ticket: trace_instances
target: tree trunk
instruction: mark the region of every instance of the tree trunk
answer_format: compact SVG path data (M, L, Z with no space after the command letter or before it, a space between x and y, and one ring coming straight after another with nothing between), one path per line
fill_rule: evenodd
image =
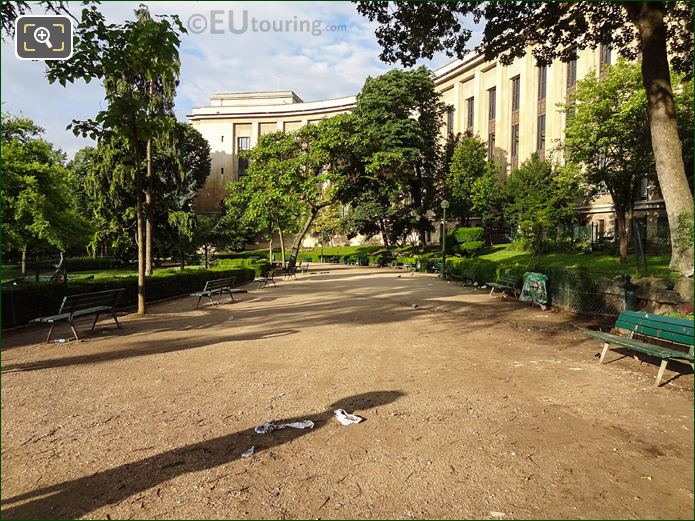
M380 219L379 222L380 231L382 236L382 241L385 249L388 250L390 249L389 242L387 235L386 228L383 219Z
M269 241L269 262L272 266L273 260L273 249L272 242L273 244L272 230L271 233Z
M145 297L145 247L143 234L144 230L143 215L143 202L142 177L140 171L140 157L138 147L138 141L136 136L135 143L135 167L136 203L135 211L136 211L136 239L138 250L138 308L137 315L144 315L146 312Z
M627 263L628 249L628 236L626 212L625 208L619 205L614 204L616 219L616 225L618 229L620 263Z
M310 228L314 220L320 209L320 208L311 207L305 222L300 232L295 237L293 242L289 261L288 262L287 269L292 269L296 265L296 261L303 239Z
M209 268L209 248L207 244L204 245L205 265L205 270L208 270Z
M145 192L145 224L146 228L145 233L145 275L152 275L152 225L153 211L152 207L153 201L153 184L152 161L152 141L150 138L147 143L147 184Z
M26 262L27 248L25 245L22 249L21 266L21 272L22 276L26 276Z
M667 52L666 29L664 22L664 5L660 2L627 2L623 5L639 33L642 53L642 77L648 100L648 112L652 144L660 190L664 199L672 238L672 255L670 264L672 268L688 269L693 267L693 248L692 241L679 241L679 220L683 220L691 225L687 233L692 234L692 225L694 216L692 195L689 188L682 156L682 148L678 133Z
M285 260L285 251L284 238L282 230L280 226L278 226L279 238L281 249L281 261L283 266L284 266Z

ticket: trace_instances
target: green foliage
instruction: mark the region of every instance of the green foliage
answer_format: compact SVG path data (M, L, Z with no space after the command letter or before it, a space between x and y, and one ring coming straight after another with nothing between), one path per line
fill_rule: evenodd
M235 268L245 268L254 270L255 276L261 276L266 274L270 268L270 264L267 259L258 259L239 258L235 259L219 259L217 267L226 269Z
M452 235L457 243L462 243L474 241L480 241L483 237L484 233L484 229L480 227L457 227L452 231Z
M523 56L532 47L535 59L547 63L557 58L566 61L576 56L578 50L594 48L608 40L621 55L630 59L636 58L639 51L636 31L625 29L634 25L641 3L582 2L578 3L547 2L543 3L482 2L377 2L361 0L357 2L358 12L377 23L376 36L383 50L380 57L383 61L391 63L399 61L405 66L413 66L419 58L431 59L437 52L444 52L449 56L462 58L472 49L467 46L474 32L460 22L467 17L484 23L482 40L476 50L482 51L486 60L499 60L504 66ZM692 75L693 67L692 2L665 2L652 5L652 18L664 18L670 51L669 58L674 69Z
M693 247L695 235L695 224L687 214L680 214L677 218L677 226L672 235L672 240L678 249L685 250Z
M497 170L495 164L487 160L487 150L486 145L479 137L469 134L464 134L457 139L445 181L445 191L451 202L451 215L465 223L471 216L480 216L485 221L490 220L494 215L493 211L495 198L498 191Z
M394 70L375 78L368 78L358 96L354 113L359 122L357 129L360 133L365 172L364 183L358 186L361 197L355 198L358 205L369 206L364 213L378 224L378 230L386 239L406 236L412 229L417 231L424 246L425 232L432 226L424 214L437 205L439 180L439 164L443 151L440 142L440 131L447 108L436 89L430 71L423 66L410 71ZM370 235L376 234L377 228L361 227Z
M33 284L22 284L14 286L4 286L2 293L2 319L3 327L9 327L23 324L36 317L55 314L58 310L63 297L67 295L100 291L109 289L122 288L126 290L119 305L125 307L137 304L137 276L128 276L115 278L103 278L90 281L69 281L68 284L58 285L47 283ZM206 281L226 277L236 277L239 284L254 279L254 270L245 268L235 269L187 270L159 270L147 280L148 289L147 300L154 301L170 297L186 295L202 289Z
M552 167L548 161L541 161L535 153L531 159L524 162L517 170L513 171L502 187L501 200L505 221L520 231L523 236L531 240L535 248L539 247L545 231L555 228L559 223L570 221L574 215L574 205L577 198L581 193L578 172L572 167Z
M31 248L65 250L69 248L83 249L86 244L85 237L89 235L89 223L78 214L79 201L75 191L78 181L64 165L64 155L43 139L43 129L37 126L29 119L2 114L2 153L3 175L2 198L3 202L2 249L4 253Z

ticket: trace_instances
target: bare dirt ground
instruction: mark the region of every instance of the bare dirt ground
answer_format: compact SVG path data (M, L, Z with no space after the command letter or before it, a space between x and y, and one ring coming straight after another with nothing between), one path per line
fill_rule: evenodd
M429 275L333 266L241 296L236 303L193 310L193 297L153 305L148 317L124 316L120 332L106 319L84 343L41 345L46 328L29 328L5 334L2 356L2 518L9 518L463 518L693 518L693 376L689 366L674 365L661 389L652 387L658 366L612 352L603 366L597 365L598 342L584 337L574 325L588 323L568 314L543 311L447 283ZM262 436L252 429L267 420L313 419L314 430L285 429ZM332 416L336 407L365 416L362 424L341 427ZM239 455L253 445L257 454L243 460ZM69 329L61 325L56 336L67 336Z

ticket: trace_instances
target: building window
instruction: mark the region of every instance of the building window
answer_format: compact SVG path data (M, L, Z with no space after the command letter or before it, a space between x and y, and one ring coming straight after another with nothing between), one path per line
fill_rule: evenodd
M221 176L224 176L224 168L222 168L224 167L220 168L220 172Z
M536 146L537 151L541 153L544 151L545 145L546 118L545 115L541 115L538 117L537 140L537 148Z
M474 124L474 98L473 97L466 99L467 113L467 129L472 131Z
M237 154L241 153L250 149L250 137L237 137ZM241 177L245 176L247 174L248 164L248 159L239 157L238 160L238 176Z
M494 157L495 145L495 133L490 133L488 139L487 156L489 161L492 161Z
M574 58L567 63L567 88L572 89L576 85L577 77L577 60L578 59Z
M447 112L447 130L449 134L453 134L454 132L454 118L455 110L456 109L452 108Z
M518 163L519 141L519 125L517 124L512 126L512 130L511 134L512 138L511 143L512 169L515 169Z
M518 111L520 104L520 78L521 77L517 76L512 79L512 111Z
M496 88L492 88L488 90L488 99L489 103L488 118L490 120L495 120L496 116Z
M598 237L601 238L605 236L605 220L601 218L598 222Z
M602 43L600 46L600 68L602 68L606 65L611 65L611 43Z
M538 100L545 100L547 91L547 65L539 65L538 68Z
M224 135L222 135L221 138L221 142L224 142Z

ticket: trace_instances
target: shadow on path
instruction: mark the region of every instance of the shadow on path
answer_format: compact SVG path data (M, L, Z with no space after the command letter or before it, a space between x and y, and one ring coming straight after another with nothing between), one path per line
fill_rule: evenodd
M280 423L309 419L315 423L315 428L302 430L289 428L262 435L256 434L252 428L170 450L135 462L126 464L88 476L35 490L30 492L3 499L2 519L76 519L104 506L117 503L135 494L182 475L212 468L234 461L252 445L256 447L256 453L284 444L320 429L334 418L334 409L342 408L349 412L360 411L389 404L405 394L399 391L374 391L344 398L332 404L322 413L276 421ZM19 501L27 501L18 505Z

